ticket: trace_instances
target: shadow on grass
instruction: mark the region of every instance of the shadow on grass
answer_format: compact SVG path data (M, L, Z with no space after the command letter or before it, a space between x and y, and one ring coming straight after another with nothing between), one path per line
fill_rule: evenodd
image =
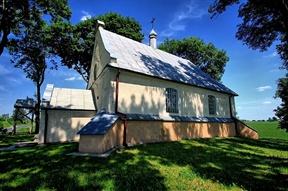
M288 186L288 175L280 171L288 167L288 153L279 156L280 151L287 151L287 141L277 140L254 140L235 138L229 139L202 139L186 140L169 144L169 147L165 147L162 143L158 145L164 149L160 152L156 147L158 146L148 147L139 147L140 151L145 153L150 156L156 156L163 165L175 165L184 166L189 165L192 171L204 178L219 182L228 186L235 185L248 190L287 190ZM265 151L265 149L275 149L275 153L272 151Z
M0 152L0 190L34 190L38 189L65 190L165 190L169 189L167 182L167 174L160 173L159 165L161 165L162 170L168 166L189 167L188 170L199 177L229 186L234 185L243 189L252 190L285 190L288 186L288 176L283 173L282 169L287 167L288 161L287 151L283 153L287 142L263 140L257 141L243 139L233 138L231 139L200 139L186 140L179 142L151 144L139 146L115 152L109 157L105 159L86 157L77 157L67 156L66 154L77 150L77 144L61 144L19 149L15 151L10 151ZM176 184L182 178L174 175ZM174 172L167 173L173 174Z
M0 190L34 190L38 189L67 190L134 190L137 188L148 190L166 190L164 183L164 179L160 174L158 170L153 168L149 162L142 157L135 157L138 153L128 152L121 152L119 151L108 158L104 159L88 157L79 157L67 156L66 154L77 150L77 144L69 144L38 146L33 148L21 149L11 152L0 152Z
M35 134L22 133L18 133L15 135L0 135L0 147L4 147L12 145L18 142L20 142L33 141L34 139Z

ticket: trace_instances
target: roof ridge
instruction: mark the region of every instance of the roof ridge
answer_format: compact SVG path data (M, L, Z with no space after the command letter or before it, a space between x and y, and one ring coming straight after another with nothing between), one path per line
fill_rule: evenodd
M98 30L104 45L104 49L109 53L110 57L116 58L118 60L114 63L115 62L108 63L110 66L129 70L133 72L143 73L143 74L173 81L181 82L187 84L209 89L234 95L238 95L234 91L225 86L222 82L216 80L202 70L196 65L189 60L175 55L159 49L151 47L148 45L110 31L102 28L99 28ZM134 67L135 63L141 67Z
M147 44L137 41L122 35L118 34L114 32L112 32L103 28L100 28L103 30L107 32L111 33L120 37L120 38L124 38L128 40L133 41L135 43L137 43L144 46L148 47L152 50L157 52L158 51L162 52L166 54L171 55L171 56L176 57L189 62L191 64L195 66L197 66L194 63L189 60L185 58L183 58L179 56L173 54L165 51L158 48L153 48Z

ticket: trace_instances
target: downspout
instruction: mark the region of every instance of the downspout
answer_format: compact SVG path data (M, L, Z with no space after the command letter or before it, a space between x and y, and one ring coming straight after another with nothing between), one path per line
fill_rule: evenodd
M116 76L116 90L115 94L116 92L115 99L115 112L117 115L118 111L118 102L119 88L119 80L120 72L118 69Z
M239 135L237 125L238 127L237 122L238 121L236 117L233 116L232 110L232 106L231 99L233 96L229 96L229 103L230 113L230 117L233 119L235 127L235 131L237 136Z
M45 113L45 118L44 133L44 144L48 143L47 142L47 136L48 122L48 109L46 108L44 109Z
M116 84L115 101L115 114L119 115L120 119L122 120L124 125L123 134L123 146L127 147L126 136L127 138L127 118L126 114L122 113L118 111L118 107L119 91L119 82L120 72L118 69L116 76Z

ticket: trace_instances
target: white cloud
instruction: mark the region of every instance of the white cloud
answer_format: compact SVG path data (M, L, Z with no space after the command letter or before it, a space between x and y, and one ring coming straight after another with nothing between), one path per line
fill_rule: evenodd
M6 75L11 73L11 71L7 69L7 68L0 64L0 75Z
M263 57L269 58L273 58L277 56L278 54L275 50L273 53L266 55Z
M7 81L8 81L14 84L19 84L17 85L24 83L22 82L27 80L28 79L24 77L26 76L20 75L22 76L17 76L17 79L15 75L15 77L7 77Z
M81 19L79 20L84 21L91 18L92 16L89 12L85 11L81 11L82 15Z
M70 78L66 78L65 81L72 81L76 80L76 77L68 77Z
M264 101L263 103L264 105L271 104L273 103L270 101Z
M82 80L84 79L80 76L76 77L78 76L71 76L73 77L69 77L64 80L67 81L73 81L78 80Z
M262 92L267 90L272 89L272 87L268 85L264 86L261 86L256 88L256 89L258 92Z
M194 0L192 0L189 2L190 3L185 5L185 8L177 12L172 20L168 25L167 29L163 30L160 35L165 37L169 37L173 35L177 32L179 31L183 31L186 29L187 21L187 20L196 19L200 19L205 15L207 14L207 8L200 8L199 3Z
M280 68L274 68L269 71L271 72L280 72L281 71Z

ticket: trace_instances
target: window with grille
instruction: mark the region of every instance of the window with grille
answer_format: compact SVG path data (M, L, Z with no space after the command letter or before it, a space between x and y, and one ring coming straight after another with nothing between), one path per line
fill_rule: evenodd
M208 99L209 113L211 115L215 115L216 113L216 100L215 96L209 95L208 94Z
M166 88L166 112L173 113L178 113L178 94L176 89L170 88Z

